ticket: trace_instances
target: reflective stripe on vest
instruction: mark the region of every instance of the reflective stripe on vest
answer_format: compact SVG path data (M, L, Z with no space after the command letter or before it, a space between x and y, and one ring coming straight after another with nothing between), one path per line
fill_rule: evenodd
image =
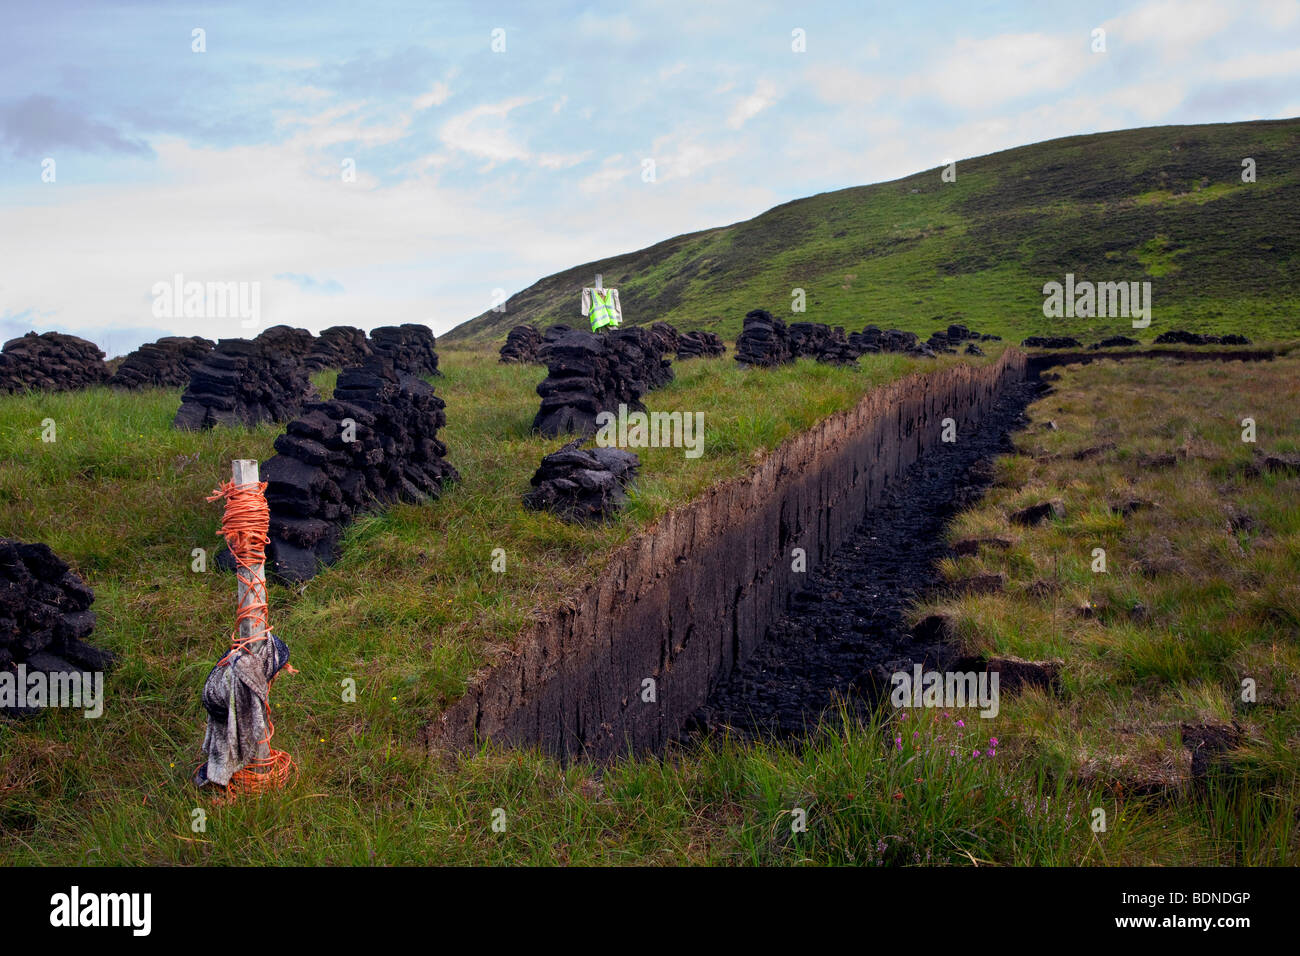
M595 331L607 325L618 325L618 319L613 302L613 290L599 290L593 289L591 293L593 305L590 312L591 328Z

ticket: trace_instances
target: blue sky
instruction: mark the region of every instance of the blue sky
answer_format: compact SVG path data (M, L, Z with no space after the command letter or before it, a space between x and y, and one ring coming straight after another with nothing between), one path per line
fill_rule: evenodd
M248 335L237 319L157 319L151 289L180 272L187 280L260 282L263 326L282 322L309 328L421 321L440 333L549 273L686 232L745 219L784 201L831 189L896 178L943 162L1064 135L1141 126L1300 116L1300 0L867 4L742 2L301 4L136 2L62 3L6 4L0 23L0 336L55 328L84 335L115 355L162 334ZM194 29L205 30L206 52L192 51ZM1105 53L1091 50L1096 28L1105 30ZM46 159L54 159L55 181L41 181ZM807 38L802 53L791 48L796 29ZM504 30L504 51L492 50L495 30ZM346 161L355 163L355 182L341 175Z

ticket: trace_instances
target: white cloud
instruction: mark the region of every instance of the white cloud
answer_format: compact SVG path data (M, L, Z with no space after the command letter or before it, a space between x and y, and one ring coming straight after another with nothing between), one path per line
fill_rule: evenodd
M948 104L964 109L998 106L1008 101L1062 89L1078 78L1092 63L1086 36L1034 34L1004 34L983 39L961 38L947 54L936 59L924 74L913 74L908 85L916 92L928 91Z
M534 101L535 97L519 96L495 103L482 104L452 117L442 126L440 138L447 146L488 160L489 166L512 160L528 160L530 153L526 146L514 138L506 128L505 121L511 111Z
M443 81L437 81L430 90L416 99L413 104L416 110L424 110L434 106L441 106L451 95L450 85Z
M729 129L738 130L748 121L777 101L775 85L765 79L759 79L756 84L754 92L738 101L732 110L725 124Z
M1214 67L1213 74L1222 79L1234 81L1257 79L1300 74L1300 48L1269 53L1248 55L1223 62Z
M828 104L861 106L873 103L882 97L895 83L888 78L864 73L851 67L818 65L809 69L807 76L819 98Z
M1102 24L1107 33L1107 49L1138 48L1152 51L1164 61L1186 60L1203 57L1202 44L1223 31L1249 9L1249 4L1226 4L1213 0L1156 0L1128 11Z

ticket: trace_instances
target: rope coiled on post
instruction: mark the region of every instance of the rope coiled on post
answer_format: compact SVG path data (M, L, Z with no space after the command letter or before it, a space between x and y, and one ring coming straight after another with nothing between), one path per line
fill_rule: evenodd
M236 485L233 481L226 481L206 499L210 502L225 498L222 526L219 532L225 539L236 564L236 574L243 588L244 599L238 609L235 629L231 636L230 648L216 666L227 666L236 651L255 653L249 646L267 640L270 636L265 575L256 574L257 567L264 567L266 550L269 539L269 508L264 493L268 483L260 482ZM292 756L269 745L275 731L268 701L265 714L268 735L260 742L267 745L268 756L254 759L233 775L226 789L227 796L232 800L237 794L255 793L284 786L294 766ZM249 623L249 636L241 637L242 624ZM273 674L268 684L268 692L275 679ZM296 671L286 664L285 668L290 674Z

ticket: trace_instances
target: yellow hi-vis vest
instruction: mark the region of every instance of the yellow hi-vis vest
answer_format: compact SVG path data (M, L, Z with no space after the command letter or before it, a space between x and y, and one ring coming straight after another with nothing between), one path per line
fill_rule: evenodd
M608 289L591 289L592 304L589 314L592 332L594 332L607 325L618 326L619 322L617 313L614 306L613 291Z

